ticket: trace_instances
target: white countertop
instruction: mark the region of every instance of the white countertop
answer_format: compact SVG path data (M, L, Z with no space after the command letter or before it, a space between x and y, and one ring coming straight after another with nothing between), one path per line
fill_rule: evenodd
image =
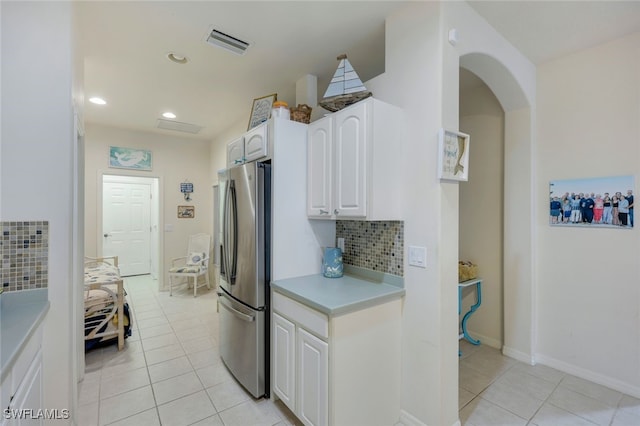
M271 285L272 289L312 308L331 316L336 316L370 307L403 297L405 293L402 277L393 276L355 268L346 268L347 272L342 278L326 278L321 274L317 274L275 281Z
M10 369L33 333L41 323L49 309L49 305L47 289L39 289L14 292L6 292L0 295L0 380L4 379L5 375Z

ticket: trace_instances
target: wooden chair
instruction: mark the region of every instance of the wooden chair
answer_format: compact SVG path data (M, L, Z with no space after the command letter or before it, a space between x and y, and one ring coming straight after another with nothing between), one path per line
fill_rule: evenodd
M197 288L205 285L210 289L210 285L208 268L211 239L210 235L206 234L197 234L190 236L187 251L187 256L172 259L172 264L169 273L169 277L170 297L172 294L172 288L174 285L174 278L181 278L186 279L187 284L190 284L190 279L193 279L194 298L197 296ZM205 283L198 286L199 277L204 275L205 279Z

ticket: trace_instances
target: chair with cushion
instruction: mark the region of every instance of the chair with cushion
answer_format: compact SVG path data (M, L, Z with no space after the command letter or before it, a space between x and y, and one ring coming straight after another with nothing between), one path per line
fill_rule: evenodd
M174 279L181 278L186 279L186 283L190 285L190 279L193 279L194 298L197 296L197 288L205 285L210 289L209 275L208 271L210 244L211 239L209 235L203 234L190 235L187 252L187 256L172 259L172 264L169 273L169 277L170 297L172 294L172 288L174 285ZM204 284L198 285L199 277L204 275Z

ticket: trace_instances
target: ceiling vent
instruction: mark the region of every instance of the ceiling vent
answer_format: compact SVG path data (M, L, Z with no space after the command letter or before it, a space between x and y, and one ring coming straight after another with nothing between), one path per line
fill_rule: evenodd
M220 47L236 54L240 55L244 55L244 54L250 45L249 43L224 33L216 29L212 29L205 39L206 42L217 47Z
M157 119L157 128L182 132L193 134L197 134L201 131L203 127L197 125L186 123L179 122L171 120Z

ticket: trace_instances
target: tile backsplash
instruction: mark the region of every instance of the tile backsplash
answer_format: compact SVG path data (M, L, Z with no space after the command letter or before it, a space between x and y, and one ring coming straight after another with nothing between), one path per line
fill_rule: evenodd
M343 255L343 263L350 265L399 276L403 276L404 250L404 221L360 221L338 220L336 224L336 238L345 238L345 249Z
M44 288L48 288L48 257L49 235L49 223L45 221L10 221L0 223L2 233L0 237L0 250L2 261L0 272L0 281L5 292Z

